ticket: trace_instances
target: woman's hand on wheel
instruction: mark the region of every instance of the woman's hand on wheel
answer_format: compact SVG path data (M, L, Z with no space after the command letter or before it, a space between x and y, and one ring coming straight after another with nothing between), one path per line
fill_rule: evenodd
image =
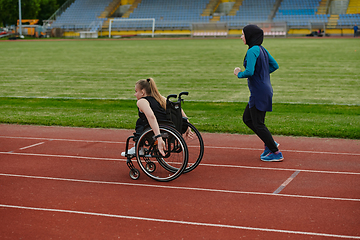
M164 156L165 156L165 151L164 153L165 147L165 143L161 137L160 137L157 139L158 143L158 149L161 155Z
M186 133L185 131L185 136L188 138L193 139L194 133L195 132L192 132L190 127L188 127Z

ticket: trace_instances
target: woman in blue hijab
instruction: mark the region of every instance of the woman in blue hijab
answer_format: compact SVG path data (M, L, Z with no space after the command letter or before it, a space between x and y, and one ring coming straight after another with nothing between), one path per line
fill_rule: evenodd
M275 60L263 46L261 46L264 36L262 29L255 25L248 25L243 28L241 39L249 47L245 56L243 65L245 69L243 72L240 67L234 68L234 74L239 78L247 78L248 85L250 92L250 98L243 115L243 121L264 143L265 149L260 157L262 161L281 161L284 159L282 154L278 148L279 144L275 142L270 132L265 124L265 118L266 112L272 111L272 101L273 91L270 80L270 74L279 68L278 64Z

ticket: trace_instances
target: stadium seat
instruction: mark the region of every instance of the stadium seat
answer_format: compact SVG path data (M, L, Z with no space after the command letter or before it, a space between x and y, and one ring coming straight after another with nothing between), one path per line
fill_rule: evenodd
M288 26L293 27L307 27L311 23L328 23L328 15L324 14L316 14L319 4L321 0L305 0L301 1L295 0L283 0L280 5L276 15L273 20L275 22L287 22Z
M52 25L53 28L60 27L69 27L73 26L76 29L81 29L88 28L92 22L97 21L102 21L102 19L98 19L98 17L101 13L113 0L100 0L102 1L94 0L77 0L69 6L62 15L58 17Z

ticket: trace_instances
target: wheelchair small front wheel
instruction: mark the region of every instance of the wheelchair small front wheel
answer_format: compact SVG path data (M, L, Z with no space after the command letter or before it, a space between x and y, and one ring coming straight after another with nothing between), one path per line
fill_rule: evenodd
M140 177L140 173L138 169L134 168L132 169L131 169L129 173L130 177L134 180L136 180Z

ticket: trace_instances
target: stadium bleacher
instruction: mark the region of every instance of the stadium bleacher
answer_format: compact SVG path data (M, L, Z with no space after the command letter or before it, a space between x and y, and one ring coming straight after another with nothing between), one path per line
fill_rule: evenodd
M253 23L260 22L264 22L268 21L269 15L270 15L276 1L277 0L244 0L242 4L237 11L235 16L221 16L219 21L225 22L229 22L230 28L242 27L248 24Z
M95 21L100 21L105 19L98 19L98 17L105 8L105 7L109 5L113 0L100 0L102 1L94 0L76 0L63 14L59 17L56 20L52 25L52 27L74 28L75 29L86 29Z
M360 24L360 14L341 14L339 15L338 26L342 27L345 26L353 26L355 24Z
M219 22L228 24L229 29L241 29L246 25L252 23L262 23L266 22L281 23L286 23L289 29L301 28L304 29L309 28L309 25L318 23L324 25L329 24L330 14L319 14L318 11L321 0L249 0L243 0L241 5L238 7L235 15L220 14L219 20L211 16L204 16L203 12L211 0L140 0L129 15L127 19L136 19L153 18L156 20L155 25L155 29L166 30L171 29L186 30L190 30L193 23L208 23ZM77 31L89 29L94 22L101 22L107 20L107 18L98 18L104 10L113 0L76 0L52 23L52 28L72 29L73 31ZM350 28L355 24L360 25L360 13L339 14L335 21L335 27L346 28ZM143 21L130 26L131 28L142 29L147 29L151 27L151 23ZM125 24L115 21L112 26L115 29ZM359 0L351 0L353 5Z
M286 22L289 27L295 26L306 27L311 23L327 23L330 16L330 14L316 14L321 0L304 0L300 1L296 0L283 0L280 5L276 15L273 20L275 22Z
M192 22L209 22L209 16L200 16L203 10L209 2L209 0L199 0L195 1L191 0L174 0L170 1L166 0L142 0L136 9L130 14L129 18L155 18L157 28L165 28L169 27L180 28L189 28Z

